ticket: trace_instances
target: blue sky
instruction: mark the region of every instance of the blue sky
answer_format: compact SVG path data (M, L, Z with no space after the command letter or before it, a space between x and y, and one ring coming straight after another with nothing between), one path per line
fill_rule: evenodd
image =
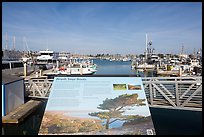
M14 35L16 38L16 49L21 50L25 49L25 41L23 41L23 37L25 37L29 49L34 51L43 50L47 48L56 51L68 51L72 53L87 54L107 53L112 54L139 54L144 53L145 47L145 34L147 33L152 42L156 53L167 53L180 54L182 43L184 46L184 53L191 54L196 49L202 48L202 2L119 2L47 2L3 2L2 7L2 48L5 48L6 42L6 31L8 34L8 44L9 48L12 48Z

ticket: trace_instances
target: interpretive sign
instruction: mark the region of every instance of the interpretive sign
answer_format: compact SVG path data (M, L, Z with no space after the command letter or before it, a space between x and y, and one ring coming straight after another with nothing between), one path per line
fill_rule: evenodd
M44 114L39 132L40 135L56 134L57 135L151 135L155 134L155 131L144 90L141 78L137 77L55 77L53 83L51 91Z

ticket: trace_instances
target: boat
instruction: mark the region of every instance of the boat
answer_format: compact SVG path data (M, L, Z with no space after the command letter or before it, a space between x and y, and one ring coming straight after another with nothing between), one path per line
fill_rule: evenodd
M65 51L61 51L60 53L59 51L59 54L58 58L60 62L64 62L68 61L70 57L70 53Z
M51 50L46 49L48 50L43 50L39 51L39 56L37 56L36 66L37 65L38 65L40 69L46 70L49 69L53 68L54 63L55 64L58 59L58 54L55 52Z
M78 63L72 63L74 64L70 64L66 66L65 65L61 67L53 69L52 72L49 72L44 75L49 76L65 75L91 75L95 73L97 71L95 67L94 66L90 66L86 64Z
M134 67L137 69L154 69L155 67L155 65L154 64L150 64L144 63L145 64L140 64Z
M154 55L153 57L152 54L153 56L153 49L151 49L152 42L150 41L148 41L148 37L146 33L146 44L145 53L145 57L144 61L141 61L143 62L139 64L139 62L137 61L132 62L131 67L132 65L132 69L141 69L145 70L150 69L155 69L155 65L153 64L148 63L148 56L149 56L151 60L151 55L153 58L154 59L152 62L152 63L154 63L153 61L155 61L155 59L159 59L158 58L158 57Z
M95 72L97 71L97 65L93 63L93 60L89 61L91 60L86 60L81 62L82 64L82 66L84 66L90 69L90 71Z

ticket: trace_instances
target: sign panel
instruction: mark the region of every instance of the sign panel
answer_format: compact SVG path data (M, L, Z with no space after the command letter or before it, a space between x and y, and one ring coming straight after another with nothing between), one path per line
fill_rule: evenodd
M155 131L144 90L141 78L137 77L55 77L53 83L51 91L44 114L39 132L40 135L46 134L67 135L134 135L151 135L155 134Z

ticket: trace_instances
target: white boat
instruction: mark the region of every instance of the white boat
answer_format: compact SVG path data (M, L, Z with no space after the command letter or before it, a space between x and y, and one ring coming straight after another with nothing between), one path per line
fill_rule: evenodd
M145 64L140 64L137 66L134 67L137 69L154 69L155 67L155 65L151 64L143 63Z
M153 52L151 51L153 51L150 46L152 45L152 42L150 41L148 41L148 37L146 33L146 43L145 54L145 58L142 64L138 64L140 63L137 61L132 62L131 66L132 64L132 69L142 69L140 70L145 69L143 70L150 69L154 69L155 67L155 65L153 64L148 64L147 58L149 54L150 56ZM157 59L157 56L153 56L154 59Z
M70 64L67 66L62 67L54 69L52 72L45 74L48 76L63 75L89 75L93 74L97 71L96 68L95 68L91 66L85 65L81 63L73 63L75 64Z
M131 61L131 59L129 58L123 58L122 61L126 62L127 61Z
M70 57L70 53L65 51L61 51L63 52L59 52L58 60L59 59L61 61L68 61Z
M189 65L193 67L201 67L199 60L195 59L190 59L188 62Z
M92 61L88 60L84 61L82 61L82 65L85 69L86 67L90 69L90 71L95 72L97 71L97 65L93 63L93 59Z
M58 58L58 54L56 52L46 49L48 50L45 50L39 51L39 54L41 55L37 56L37 60L36 65L40 66L39 67L39 68L44 69L51 69L56 62Z

